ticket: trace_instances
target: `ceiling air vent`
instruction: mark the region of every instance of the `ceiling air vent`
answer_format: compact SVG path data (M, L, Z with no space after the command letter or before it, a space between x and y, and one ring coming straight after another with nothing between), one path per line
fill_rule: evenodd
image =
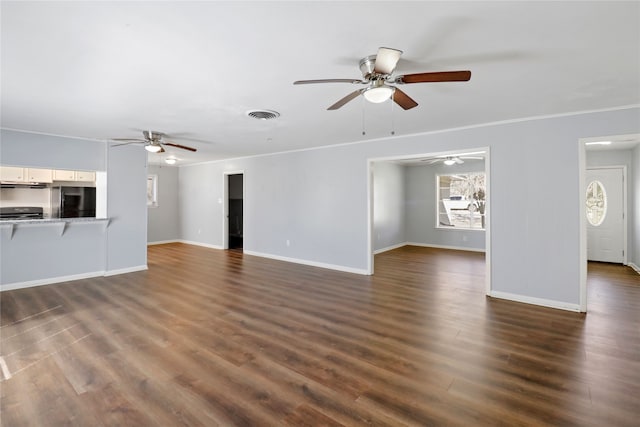
M276 112L277 111L265 110L251 110L246 113L249 117L250 117L261 120L267 120L274 119L280 116L280 113Z

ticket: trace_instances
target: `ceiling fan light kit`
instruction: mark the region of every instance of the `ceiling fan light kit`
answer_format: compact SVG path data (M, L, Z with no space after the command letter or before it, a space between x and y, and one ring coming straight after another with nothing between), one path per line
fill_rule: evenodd
M157 153L162 151L163 150L161 146L157 144L150 143L150 144L145 145L144 149L152 153Z
M365 90L363 94L366 100L372 103L381 103L391 98L394 92L394 88L390 86L385 85L381 79L372 83L372 87Z
M402 108L406 110L416 107L418 103L393 84L404 84L438 82L468 81L471 77L471 72L467 70L459 71L429 72L395 76L392 75L403 51L397 49L380 47L376 55L370 55L360 60L359 67L362 74L362 80L348 79L323 79L294 81L293 85L324 83L346 83L367 85L366 88L354 91L330 106L327 110L336 110L355 98L359 95L363 95L366 100L373 103L380 103L391 99Z

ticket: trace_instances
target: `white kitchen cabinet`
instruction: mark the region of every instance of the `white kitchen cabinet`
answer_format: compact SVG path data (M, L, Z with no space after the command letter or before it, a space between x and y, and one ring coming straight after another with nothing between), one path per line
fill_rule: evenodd
M75 181L76 171L72 170L54 170L53 173L53 180L60 181Z
M51 169L26 168L27 173L26 176L26 181L30 182L45 183L51 183L53 180L53 173Z
M8 181L23 182L25 179L25 168L19 167L2 166L0 169L0 181Z
M76 171L76 181L84 181L91 182L95 181L95 172L91 171Z

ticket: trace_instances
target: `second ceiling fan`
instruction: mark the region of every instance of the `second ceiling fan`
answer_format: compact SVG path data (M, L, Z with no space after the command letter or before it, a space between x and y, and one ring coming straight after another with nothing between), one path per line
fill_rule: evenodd
M198 151L195 148L171 142L163 139L166 135L165 133L148 130L142 131L144 139L136 138L114 138L111 140L121 142L120 144L116 144L113 146L125 145L139 143L144 143L145 149L150 152L155 153L160 153L165 152L164 145L178 148L194 152Z
M376 55L372 55L361 59L359 65L363 76L361 80L355 79L324 79L295 81L293 85L323 83L348 83L367 86L352 92L329 107L328 110L334 110L338 109L361 94L369 101L375 103L383 102L390 98L405 110L416 107L418 103L396 86L404 84L438 82L469 81L472 73L468 70L458 71L428 72L394 76L392 75L403 51L397 49L380 47Z

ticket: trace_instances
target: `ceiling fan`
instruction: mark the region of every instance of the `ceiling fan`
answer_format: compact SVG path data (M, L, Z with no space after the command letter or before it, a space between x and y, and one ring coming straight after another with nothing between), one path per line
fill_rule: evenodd
M465 155L458 155L456 156L441 156L430 158L422 159L419 161L429 164L433 164L441 162L447 166L451 166L455 164L463 164L465 160L482 160L485 158L481 156ZM477 154L475 153L469 153L472 154Z
M198 150L197 149L183 145L164 140L166 134L161 132L148 130L144 130L143 132L144 139L134 138L113 138L112 141L122 141L122 143L113 145L116 146L140 143L144 143L147 151L154 153L161 153L165 151L164 146L170 146L194 152Z
M355 79L333 79L303 80L295 81L293 85L323 83L348 83L367 86L352 92L329 107L328 110L334 110L338 109L361 94L369 101L375 103L381 103L390 98L405 110L415 107L419 104L395 85L418 83L462 81L469 81L472 73L467 70L461 71L428 72L394 76L392 75L403 51L391 48L380 47L376 55L368 56L360 60L359 66L363 76L361 80Z

